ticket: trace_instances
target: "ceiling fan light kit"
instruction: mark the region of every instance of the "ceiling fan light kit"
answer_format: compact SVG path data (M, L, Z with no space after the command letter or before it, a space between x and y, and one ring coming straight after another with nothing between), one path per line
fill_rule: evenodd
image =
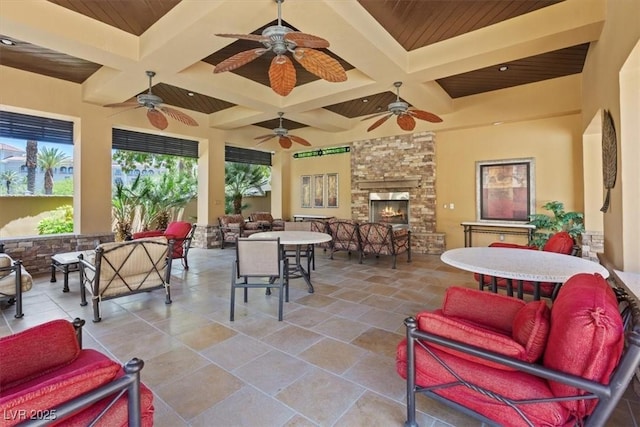
M283 127L283 112L278 112L279 120L279 126L273 129L273 133L256 137L257 138L253 138L258 141L257 144L260 144L276 137L278 137L278 141L281 147L285 149L291 148L293 142L299 143L304 146L311 146L311 144L306 140L300 137L290 134L287 129Z
M274 92L286 97L293 89L296 83L296 70L293 63L286 54L291 53L294 59L304 68L311 73L329 82L342 82L347 80L346 72L337 60L323 52L315 49L329 48L330 44L327 40L313 35L295 31L281 24L281 5L285 0L274 0L278 6L278 24L264 29L261 35L253 34L215 34L219 36L261 42L264 47L241 52L226 59L216 65L214 69L214 73L230 71L240 67L258 58L268 51L272 51L275 55L268 70L270 85Z
M381 125L394 115L398 117L396 120L398 125L402 130L409 131L413 131L416 125L415 118L435 123L442 122L442 119L438 116L432 113L414 108L410 108L409 104L400 99L399 89L403 82L395 82L394 85L396 88L396 101L389 104L386 112L379 113L363 118L362 120L368 120L372 118L382 116L382 117L373 123L366 131L372 131Z
M152 80L156 73L153 71L146 71L149 81L149 87L148 92L138 95L135 100L125 101L127 102L104 105L104 107L116 108L123 107L131 107L131 109L135 109L143 107L147 109L147 117L151 125L161 130L167 129L168 124L168 120L162 113L188 126L198 126L197 120L179 110L163 105L163 99L152 93Z

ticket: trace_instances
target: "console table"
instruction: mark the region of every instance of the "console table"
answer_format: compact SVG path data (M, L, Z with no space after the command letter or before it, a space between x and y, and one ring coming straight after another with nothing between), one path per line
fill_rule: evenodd
M303 221L307 219L312 219L327 220L333 218L334 218L334 216L316 215L296 214L293 215L294 221Z
M465 247L472 247L472 233L489 234L528 235L528 241L532 240L535 225L524 223L504 223L482 222L462 222L461 224L464 229L464 233Z

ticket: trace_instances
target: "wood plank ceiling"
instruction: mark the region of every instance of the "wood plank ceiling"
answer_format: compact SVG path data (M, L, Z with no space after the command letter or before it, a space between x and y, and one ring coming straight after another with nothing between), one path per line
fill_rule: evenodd
M409 52L537 11L561 2L563 0L484 0L462 1L424 0L358 0L359 5L401 46ZM578 73L582 71L589 43L581 43L577 45L457 74L453 74L435 80L452 99ZM137 36L141 35L180 4L180 0L47 0L51 3ZM103 65L12 38L10 33L0 37L14 41L13 47L0 43L0 64L77 83L83 83ZM168 104L189 110L210 114L234 107L236 103L195 92L188 87L178 87L163 83L156 83L151 90ZM361 117L386 110L388 104L396 100L394 89L390 87L388 91L367 94L321 107L347 118ZM233 71L237 75L265 86L269 85L267 70L272 57L265 55ZM214 65L236 53L257 47L256 41L236 40L202 58L203 63ZM319 79L297 65L297 87ZM346 70L354 70L348 58L341 58L329 49L324 49L326 53L337 59ZM253 124L268 128L277 127L278 121L273 113L274 119L257 121ZM269 17L268 21L252 30L252 34L260 34L263 29L278 22ZM284 118L285 128L294 129L307 125ZM506 67L507 72L498 71L500 67Z

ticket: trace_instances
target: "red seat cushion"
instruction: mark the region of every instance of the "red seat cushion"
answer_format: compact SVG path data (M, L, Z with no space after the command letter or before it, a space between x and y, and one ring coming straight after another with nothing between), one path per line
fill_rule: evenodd
M11 388L3 388L0 400L0 413L7 414L29 414L35 411L49 409L94 389L114 379L118 372L122 369L120 365L97 351L89 349L82 350L79 356L70 364L42 376L37 377ZM15 419L5 420L9 423L2 425L11 426L25 420L16 415ZM46 352L47 356L52 353Z
M431 350L465 380L513 399L545 398L554 397L546 380L520 372L495 369L457 357L429 346ZM451 400L461 403L465 406L505 426L527 426L515 410L504 404L462 385L441 388L437 393ZM456 378L439 363L421 346L416 345L416 383L424 387L455 382ZM558 402L535 403L517 406L537 426L566 426L572 421L570 412ZM397 346L396 370L405 379L407 370L406 361L406 341L404 340Z
M0 370L0 392L11 387L65 366L73 362L80 353L80 349L73 326L69 321L60 319L48 322L0 339L0 359L2 366ZM43 344L46 344L46 351L43 351Z
M572 237L566 232L559 232L551 236L548 240L543 247L542 250L546 251L559 253L568 255L572 253L573 249L575 243Z
M551 327L543 361L545 366L606 384L622 353L624 337L623 324L615 294L604 278L600 275L583 273L572 276L562 287L551 309ZM577 414L580 418L590 413L597 401L575 402L568 401L562 403L567 409ZM550 387L556 396L563 396L580 394L576 388L550 381Z
M164 235L164 231L160 230L149 230L147 231L137 232L132 234L132 237L134 240L139 239L146 238L163 236Z

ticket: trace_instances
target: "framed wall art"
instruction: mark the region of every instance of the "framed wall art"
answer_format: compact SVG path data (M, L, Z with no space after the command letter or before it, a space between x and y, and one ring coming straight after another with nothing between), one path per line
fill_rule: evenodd
M312 184L310 175L302 175L301 178L301 207L306 208L310 208L311 206Z
M476 198L477 220L482 221L511 222L529 222L531 214L535 213L535 166L533 158L513 159L490 161L476 161Z
M318 208L324 207L324 175L313 175L313 207Z
M327 196L327 208L338 208L338 175L337 173L331 173L326 175L327 179L327 190L326 188Z

